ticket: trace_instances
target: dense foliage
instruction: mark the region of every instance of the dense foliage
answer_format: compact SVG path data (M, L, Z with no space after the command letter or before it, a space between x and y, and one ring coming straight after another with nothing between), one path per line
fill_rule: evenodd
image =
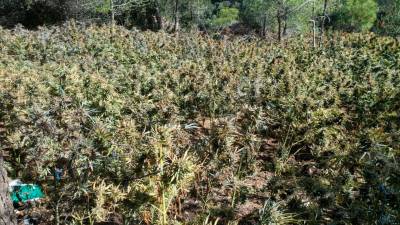
M338 7L334 15L336 21L335 25L345 30L351 31L355 30L360 31L370 30L376 20L378 10L378 6L376 0L346 0L342 6Z
M396 39L378 37L374 35L344 34L333 35L323 48L312 48L306 39L274 44L255 39L214 40L197 34L177 35L131 31L117 26L112 34L109 27L82 27L71 23L61 27L41 28L36 31L0 29L0 148L9 153L7 168L11 177L18 177L27 182L37 182L43 186L48 198L42 205L44 221L63 224L92 224L122 217L127 224L393 224L400 219L400 169L398 164L400 153L400 49ZM52 176L55 167L64 169L65 173L60 183L54 183Z
M325 33L326 28L350 32L367 31L373 31L381 34L395 36L400 35L399 29L400 21L400 0L235 0L122 0L1 0L0 5L0 25L11 28L20 23L29 28L35 28L41 25L58 24L71 19L101 23L110 23L114 22L128 28L135 27L143 29L172 31L176 32L180 30L199 30L213 32L240 24L247 28L247 34L256 32L265 37L274 35L277 39L294 34L303 34L313 32Z
M400 35L400 0L380 0L378 1L379 5L379 10L377 22L375 29L380 33L393 36Z

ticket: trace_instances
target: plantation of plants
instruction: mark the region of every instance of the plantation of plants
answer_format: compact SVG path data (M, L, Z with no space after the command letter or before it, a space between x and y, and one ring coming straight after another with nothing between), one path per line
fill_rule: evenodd
M307 38L272 43L261 39L240 37L218 40L196 34L176 34L141 32L120 27L90 26L68 23L62 26L29 31L19 28L12 30L0 29L0 148L7 153L6 166L10 177L41 185L47 198L33 207L29 213L40 214L42 224L176 224L396 224L400 219L400 48L396 39L367 34L331 34L321 48L313 48ZM55 168L64 170L61 179L56 181L53 176Z

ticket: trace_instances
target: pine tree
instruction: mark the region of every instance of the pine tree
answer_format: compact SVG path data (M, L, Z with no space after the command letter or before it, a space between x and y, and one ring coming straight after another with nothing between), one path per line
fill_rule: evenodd
M334 15L333 25L338 29L349 31L363 31L370 30L374 24L377 18L378 9L378 5L376 0L343 0Z
M376 26L375 28L379 33L387 35L395 36L399 36L400 34L400 0L380 0L378 1L379 7L379 11Z

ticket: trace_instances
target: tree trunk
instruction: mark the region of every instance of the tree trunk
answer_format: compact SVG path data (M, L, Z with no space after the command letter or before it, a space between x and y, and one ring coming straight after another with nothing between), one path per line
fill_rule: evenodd
M179 0L175 0L174 18L174 26L173 31L176 32L179 30Z
M324 39L323 41L325 29L325 22L328 16L327 13L328 4L328 0L324 0L323 14L322 17L320 25L321 26L320 29L320 46L322 46Z
M267 15L264 14L263 19L262 30L262 34L261 32L262 37L266 37L266 29Z
M159 30L163 29L163 21L161 16L160 9L158 3L157 1L155 9L156 11L156 15L155 15L157 23L157 29Z
M114 0L110 0L110 9L111 25L111 34L113 37L114 33L115 19L114 3Z
M8 190L8 179L3 160L2 154L0 151L0 225L17 225L16 219L14 214L13 207Z
M277 15L278 25L278 41L280 42L282 38L282 20L279 10Z

